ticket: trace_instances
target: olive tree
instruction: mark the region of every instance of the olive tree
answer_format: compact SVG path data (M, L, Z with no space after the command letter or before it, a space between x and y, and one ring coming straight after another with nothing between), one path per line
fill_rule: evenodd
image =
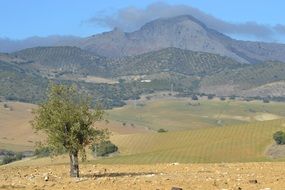
M36 131L42 131L46 136L46 142L47 144L55 154L64 150L69 153L70 161L70 177L79 177L79 160L78 162L79 153L82 157L82 161L86 159L85 147L102 142L108 139L109 134L107 130L100 130L93 127L94 123L102 118L104 112L98 108L93 111L90 108L90 102L88 98L81 95L74 86L68 86L52 84L49 90L47 101L40 105L38 109L34 111L35 116L32 125Z

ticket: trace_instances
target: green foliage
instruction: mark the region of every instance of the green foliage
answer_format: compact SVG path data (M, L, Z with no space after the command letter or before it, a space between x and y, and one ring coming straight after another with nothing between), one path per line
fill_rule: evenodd
M41 142L37 144L34 154L35 154L35 156L39 157L43 157L52 156L53 152L52 148L49 146L45 145L44 146ZM59 153L57 154L64 153L67 151L65 149L63 150L59 151L61 150L56 151Z
M198 96L197 95L193 95L192 98L192 100L196 100L194 101L199 100Z
M272 61L273 62L267 62L256 64L245 64L240 67L233 70L226 68L220 72L204 77L201 82L201 86L206 89L209 87L219 85L226 85L235 86L234 94L238 95L243 90L251 89L256 87L275 82L285 80L285 64L280 62L276 62ZM271 95L270 93L264 94L265 93L260 93L261 96L266 96Z
M280 145L285 144L285 133L282 131L278 131L273 134L273 139L275 140L276 144Z
M161 128L156 132L160 133L164 133L169 131L162 128Z
M110 154L118 151L118 147L110 141L108 140L109 141L104 141L100 143L94 144L92 146L92 150L95 154L95 155L99 157L106 156Z
M214 94L210 94L206 96L208 97L207 98L210 100L214 98L216 96Z
M34 71L28 70L30 69L23 68L16 64L8 63L0 61L0 84L1 82L0 90L0 96L4 97L7 100L29 102L37 103L45 98L45 93L47 85L47 80Z
M52 84L49 92L48 99L44 104L40 105L39 109L35 111L35 117L32 123L33 127L38 131L43 131L47 136L47 143L56 155L62 150L65 149L69 152L74 153L80 152L83 160L86 158L85 147L92 144L106 139L109 133L105 130L98 130L93 128L94 123L102 118L104 112L99 108L94 111L91 111L89 105L89 99L80 95L74 86L68 86Z
M2 162L1 164L3 165L8 164L12 162L19 161L17 160L22 160L23 156L23 154L21 153L14 153L16 154L12 153L14 154L9 154L5 155L3 159L2 158Z

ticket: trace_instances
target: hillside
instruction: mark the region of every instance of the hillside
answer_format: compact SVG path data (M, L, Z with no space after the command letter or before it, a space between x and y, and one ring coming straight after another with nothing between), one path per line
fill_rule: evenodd
M12 54L10 55L15 56L21 58L25 60L29 60L30 62L26 67L37 69L44 73L48 75L59 75L63 73L67 73L87 75L88 74L99 75L107 75L107 70L105 69L106 65L104 63L104 58L88 52L75 47L64 46L60 47L41 47L26 49Z
M284 63L271 61L257 64L248 64L240 63L230 58L211 53L199 52L174 48L168 48L139 55L120 58L108 58L102 57L90 52L74 47L63 46L61 47L40 47L27 49L11 54L1 54L0 59L10 66L19 68L23 74L30 75L32 72L38 76L36 80L43 82L47 79L40 80L40 78L47 78L54 81L70 84L75 83L83 90L91 94L95 97L94 101L104 101L104 105L109 108L115 106L124 105L123 100L138 98L143 93L150 93L160 91L173 91L178 92L183 96L190 96L198 93L215 94L219 96L227 96L232 95L249 97L254 96L265 97L269 96L276 97L282 97L285 92L281 84L284 79ZM24 93L20 94L24 85L20 85L12 91L16 100L33 101ZM40 92L44 92L47 85L36 85ZM44 97L40 94L36 94L33 102L36 102ZM9 81L20 84L20 80L13 79ZM0 95L6 97L7 93L2 90ZM6 88L8 83L4 83L2 89ZM148 80L148 83L142 83L143 80Z
M44 78L38 73L33 70L23 68L18 64L4 62L0 60L0 80L1 84L0 91L0 96L1 96L8 100L18 100L26 102L38 102L44 99L45 94L48 82L47 83L47 79Z
M147 23L135 32L125 32L117 28L109 32L98 34L83 38L68 36L53 36L45 38L39 38L35 37L20 41L11 41L3 39L1 41L0 50L4 52L18 51L26 48L30 48L40 46L75 46L94 53L101 56L112 57L121 57L137 55L172 47L189 50L217 54L229 57L239 62L254 63L258 63L263 61L276 60L285 62L285 56L283 52L285 51L285 45L283 44L235 40L221 33L210 28L197 19L190 15L182 15L177 17L165 18L160 18Z
M163 49L170 47L217 54L224 56L230 57L240 62L245 62L254 63L262 61L273 60L285 61L285 56L283 52L285 51L285 45L281 44L260 42L250 42L231 39L231 38L223 34L208 27L203 23L190 15L182 15L177 17L165 18L160 18L152 21L142 26L139 30L129 33L124 32L117 28L112 31L99 34L86 38L76 45L77 46L104 56L111 57L120 57L140 54Z
M285 64L278 62L264 62L266 63L250 65L234 70L225 70L219 73L209 76L205 77L200 84L200 92L209 93L213 93L219 95L223 95L230 96L228 95L251 96L259 96L263 97L272 96L283 96L284 90L277 85L272 85L272 83L277 82L282 83L283 80L285 80ZM261 90L271 85L271 91L265 90ZM278 91L278 94L273 92Z
M216 54L197 52L175 48L167 48L161 50L134 56L118 59L114 59L110 60L109 67L111 70L111 76L141 75L157 74L161 72L168 72L177 73L190 76L203 76L210 75L214 73L218 72L227 68L232 69L244 66L244 64L239 63L227 57L220 56Z
M29 158L0 167L1 171L0 178L0 189L30 189L41 188L56 189L60 188L73 189L95 188L108 189L124 188L137 189L152 189L153 187L161 189L170 189L174 187L181 187L185 189L234 189L239 188L257 190L271 188L282 190L284 183L282 179L284 163L284 158L272 159L265 154L266 149L273 143L272 134L278 130L284 130L285 121L281 116L285 117L284 104L272 102L265 104L259 101L247 102L232 100L230 105L226 102L217 100L207 100L199 101L200 106L194 101L188 99L170 100L150 100L142 107L131 104L125 107L107 111L109 123L99 123L99 127L106 127L114 132L111 138L112 142L119 146L119 153L107 158L93 158L89 155L89 161L80 164L81 177L76 179L68 177L69 161L68 155L62 155L58 157L34 158ZM28 148L32 148L31 143L40 137L33 134L28 122L32 117L30 110L37 106L29 104L6 102L12 110L0 108L0 129L4 132L0 134L0 146L17 150L24 150ZM179 127L179 122L183 123L186 128L200 121L199 128L195 130L173 131L158 133L148 130L141 130L146 126L138 124L140 120L144 124L151 124L153 118L158 123L152 123L154 129L159 122L162 126L169 123L170 116L176 117L173 113L181 116L172 124ZM212 117L218 119L228 122L227 126L217 127L217 123L210 121ZM141 109L149 111L142 116L143 122L139 117L135 118L130 114L138 116L142 113L134 112ZM204 122L212 125L205 128L200 124ZM244 119L245 123L233 124L240 119ZM200 112L209 115L208 119L201 116ZM221 113L218 118L214 117L218 109ZM48 175L48 181L43 179ZM279 113L280 117L274 117Z

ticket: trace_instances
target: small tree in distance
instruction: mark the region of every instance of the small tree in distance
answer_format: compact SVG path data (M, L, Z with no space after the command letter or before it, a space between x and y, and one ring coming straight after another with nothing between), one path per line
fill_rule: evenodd
M273 139L275 140L276 144L281 145L285 144L285 133L282 131L278 131L273 134Z
M49 92L47 101L41 105L40 105L38 109L34 111L35 117L31 124L36 131L42 131L47 137L46 143L55 154L62 152L63 149L69 153L70 161L70 177L79 177L79 166L78 157L80 152L83 161L86 159L85 146L91 146L107 140L109 135L108 131L104 130L99 130L92 127L94 123L102 118L103 112L100 108L93 111L90 110L90 102L88 98L80 95L74 86L68 86L52 84Z

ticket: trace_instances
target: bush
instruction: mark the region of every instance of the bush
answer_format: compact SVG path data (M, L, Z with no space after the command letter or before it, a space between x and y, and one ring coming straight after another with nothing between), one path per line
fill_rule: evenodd
M2 161L2 165L8 164L12 162L16 161L16 157L14 156L5 156Z
M106 156L110 154L118 151L118 147L110 141L105 141L99 144L95 144L92 146L92 150L95 154L97 156Z
M206 97L210 100L213 99L215 95L211 94L210 94Z
M225 101L227 99L224 97L220 97L221 102L222 101Z
M196 100L194 101L198 100L198 96L197 95L193 95L192 98L192 100Z
M275 140L276 144L280 145L285 144L285 133L282 131L278 131L273 134L273 139Z
M22 160L23 156L23 154L21 153L17 153L14 155L6 155L3 159L1 164L3 165L8 164L15 161Z
M168 131L162 128L157 131L159 133L169 132Z
M35 149L35 155L38 157L46 157L51 155L52 151L53 150L49 147L45 146L39 146L39 147Z

